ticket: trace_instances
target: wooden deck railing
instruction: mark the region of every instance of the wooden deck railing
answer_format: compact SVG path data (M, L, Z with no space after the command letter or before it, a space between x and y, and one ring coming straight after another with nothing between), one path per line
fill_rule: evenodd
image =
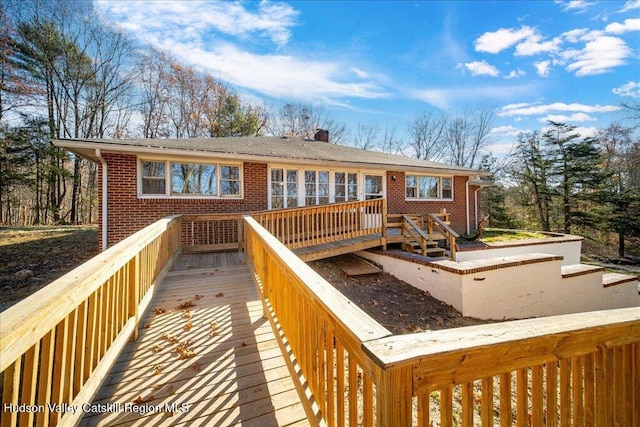
M638 427L640 423L640 308L623 309L568 315L398 336L394 336L340 294L255 221L245 217L246 252L262 297L266 313L281 336L284 350L296 361L297 376L307 380L300 390L312 393L316 407L308 410L312 421L322 419L327 425L404 426L415 425L512 426L551 426L614 425Z
M202 214L200 215L184 215L181 217L182 225L182 244L184 252L202 252L222 250L242 250L244 242L242 214Z
M286 246L291 249L313 246L338 240L363 236L379 233L383 238L386 233L386 199L381 198L364 201L337 203L332 204L261 212L250 214L253 218Z
M82 415L81 404L89 402L123 347L136 333L140 315L148 305L156 285L171 266L173 257L180 251L180 221L178 217L168 217L149 226L103 252L41 290L0 314L0 370L3 374L2 405L0 426L52 425L74 425ZM77 404L75 413L63 411Z
M364 352L362 345L365 341L390 336L390 332L377 323L329 284L297 257L255 220L250 217L245 217L246 256L253 271L266 312L276 331L282 331L284 351L295 357L299 371L307 382L304 386L298 384L301 390L308 386L322 416L328 425L371 425L374 418L375 398L374 386L375 366ZM307 408L309 419L318 423L317 414L313 409ZM296 373L294 380L299 378Z

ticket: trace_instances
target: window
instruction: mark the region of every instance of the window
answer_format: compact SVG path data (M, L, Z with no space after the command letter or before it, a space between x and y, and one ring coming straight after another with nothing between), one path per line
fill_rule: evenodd
M240 195L240 168L237 166L222 165L220 168L221 173L220 182L220 194L223 196L236 196Z
M211 165L176 163L171 163L171 193L179 195L183 194L196 195L217 195L216 165Z
M218 197L241 197L241 167L237 165L228 165L213 163L200 163L165 161L152 161L142 160L141 165L141 175L140 196L174 196L178 197L189 196Z
M407 199L446 199L451 200L453 197L453 181L451 177L442 177L413 175L406 175L406 183L405 187L406 191L405 195Z
M287 170L287 207L298 207L298 174L296 170Z
M305 186L305 206L313 205L317 204L316 201L316 190L317 192L316 183L316 171L311 171L307 170L304 172Z
M335 202L341 202L357 200L358 196L357 183L357 173L335 172Z
M376 175L365 175L365 200L380 198L384 196L383 191L383 177Z
M297 170L287 170L277 168L279 169L271 169L271 208L276 209L288 207L289 208L298 206L298 175Z
M142 162L142 194L165 194L166 177L165 176L165 162Z
M329 181L329 171L319 171L318 174L318 204L327 204L330 202Z

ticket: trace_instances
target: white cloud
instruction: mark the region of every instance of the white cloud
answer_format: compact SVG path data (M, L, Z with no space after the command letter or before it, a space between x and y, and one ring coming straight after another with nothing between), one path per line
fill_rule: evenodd
M575 114L567 115L557 114L553 114L538 118L538 121L545 123L549 121L552 121L560 123L594 121L598 120L594 118L585 113L573 113Z
M574 43L575 43L579 42L581 38L590 32L590 30L586 29L575 29L562 33L562 37L569 42Z
M621 86L612 90L613 93L620 96L640 97L640 82L633 82L629 81Z
M213 29L225 34L240 37L251 35L258 35L269 38L278 45L286 44L291 36L291 29L296 23L299 12L287 4L279 2L259 2L257 10L251 11L245 7L246 3L236 2L172 1L157 1L151 4L145 1L114 1L98 0L93 3L101 13L117 22L124 29L141 33L147 33L160 31L177 39L183 40L202 41L202 36Z
M518 68L519 69L513 70L506 76L505 75L505 79L510 79L522 77L526 75L526 72Z
M564 57L571 63L565 68L569 71L575 71L576 76L583 76L601 74L611 71L612 68L625 64L625 59L632 55L632 51L621 38L606 36L596 33L582 37L590 39L582 50L564 52Z
M537 74L541 77L548 77L550 73L550 61L542 61L534 63L535 68L536 66Z
M556 0L556 3L562 5L562 10L567 12L572 11L579 13L585 12L588 8L594 4L594 2L590 2L583 0L572 0L567 2L561 1Z
M523 26L519 29L510 29L502 28L494 32L487 32L480 36L475 42L475 50L479 52L498 53L514 45L523 40L536 34L533 28L527 26Z
M351 70L355 75L361 78L365 78L363 79L369 78L369 73L357 67L352 67Z
M501 126L493 128L490 130L490 134L495 135L516 137L520 132L521 134L522 130L513 126L507 125L505 126Z
M502 117L513 116L521 116L542 115L561 112L566 113L603 113L614 112L620 110L620 106L608 105L588 105L575 103L569 104L563 103L541 104L536 104L521 103L517 104L505 105L497 115Z
M606 26L605 31L609 33L618 34L622 34L627 32L636 31L640 31L640 19L626 19L623 24L615 22L610 24Z
M537 34L527 38L522 42L517 44L515 54L517 56L530 56L545 53L557 52L562 41L559 37L549 41L543 41L542 37Z
M450 107L467 102L471 103L478 102L485 103L489 101L496 101L508 99L515 97L527 97L538 93L539 88L536 84L526 83L528 84L510 85L499 84L497 85L484 85L473 87L438 88L432 89L417 89L411 88L404 91L406 95L411 97L428 103L444 110L449 110Z
M620 11L621 12L626 12L631 10L640 9L640 0L629 0L625 5Z
M496 67L491 65L484 60L482 61L476 61L462 64L458 64L457 68L466 68L470 72L472 76L489 76L496 77L499 75L499 71Z

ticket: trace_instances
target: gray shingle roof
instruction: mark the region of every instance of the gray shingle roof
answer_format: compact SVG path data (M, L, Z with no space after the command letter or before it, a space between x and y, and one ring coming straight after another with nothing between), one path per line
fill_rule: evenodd
M316 141L297 138L257 137L230 137L225 138L159 139L67 139L55 140L54 144L87 157L95 159L93 152L97 148L103 151L151 153L168 153L176 155L205 155L209 153L224 157L255 159L263 158L265 161L280 162L294 161L300 163L305 161L347 165L356 165L378 169L423 169L463 175L485 175L483 173L473 169L374 151Z

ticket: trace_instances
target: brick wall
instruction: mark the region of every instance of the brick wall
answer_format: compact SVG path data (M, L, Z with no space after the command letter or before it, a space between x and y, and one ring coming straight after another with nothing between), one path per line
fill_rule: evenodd
M393 214L415 214L434 213L441 212L444 207L450 214L451 227L459 234L466 234L466 206L465 202L466 192L466 184L468 177L460 176L454 177L454 201L405 201L405 172L399 171L387 171L387 185L388 213ZM474 222L474 217L473 190L476 187L471 187L469 196L470 222L472 229Z
M108 176L108 247L112 245L144 227L168 215L183 214L226 213L247 212L267 209L267 165L263 163L244 163L243 167L244 189L244 199L138 199L137 194L137 156L105 153L103 155L107 163ZM99 208L99 215L100 237L102 230L102 199ZM102 190L100 181L99 187L100 195ZM102 172L100 164L99 177Z

